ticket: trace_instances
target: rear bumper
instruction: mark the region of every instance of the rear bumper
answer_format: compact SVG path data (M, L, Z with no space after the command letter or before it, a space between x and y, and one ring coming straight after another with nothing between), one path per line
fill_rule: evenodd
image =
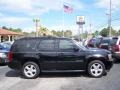
M12 69L19 70L20 70L21 66L20 62L16 61L12 60L14 61L8 63L8 67Z
M7 58L0 58L0 64L7 64L9 61Z

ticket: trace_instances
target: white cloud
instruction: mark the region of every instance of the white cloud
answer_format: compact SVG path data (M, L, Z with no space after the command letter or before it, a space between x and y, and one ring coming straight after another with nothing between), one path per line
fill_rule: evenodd
M23 30L26 31L34 31L34 29L35 28L31 27L32 19L30 18L29 17L37 17L46 12L48 12L52 10L57 11L62 11L63 9L63 4L67 4L74 7L72 8L75 9L82 9L84 6L84 4L79 1L81 0L64 0L64 3L63 0L0 0L0 12L5 12L6 15L2 15L4 14L0 13L0 17L1 18L0 23L2 25L9 25L7 26L11 25L17 27L17 26L25 29ZM66 26L65 29L71 29L75 30L76 28L76 26L72 25L74 26ZM16 16L19 14L21 15L23 14L27 15L31 15L33 16L24 17L20 17ZM61 28L61 25L60 28L56 27L57 25L55 26L49 27L57 30ZM29 25L26 24L30 23L29 24ZM9 15L10 12L10 17ZM24 28L25 27L27 28Z
M4 23L14 25L24 24L22 23L27 22L31 19L27 18L23 17L24 18L14 17L3 17L0 19L0 23Z
M85 8L85 3L84 5L81 1L80 3L80 0L73 0L75 1L71 0L71 3L69 4L73 5L73 8L77 9L77 10Z
M117 26L113 26L113 29L118 30L116 31L120 30L120 26L118 25L119 26L115 25Z
M62 2L63 0L0 0L0 10L6 11L17 12L23 12L27 14L34 15L39 15L46 12L50 10L62 10L63 8L63 2ZM71 5L75 8L80 9L84 6L83 5L79 0L73 0L75 1L71 0L64 0L64 3L72 4Z
M35 27L24 27L26 28L22 28L23 32L29 32L29 33L33 31L35 32L35 30L36 32Z
M33 8L31 7L32 3L29 1L31 0L0 0L0 7L3 9L16 10L20 10L29 9Z
M110 5L110 0L96 0L96 1L95 5L100 7L103 8L109 9ZM111 0L112 4L112 9L116 10L120 9L120 0Z

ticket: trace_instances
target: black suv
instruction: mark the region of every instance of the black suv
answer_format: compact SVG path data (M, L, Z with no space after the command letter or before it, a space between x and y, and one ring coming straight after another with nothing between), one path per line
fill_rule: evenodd
M105 71L109 71L113 64L112 57L111 59L111 54L109 51L100 49L88 49L82 46L81 46L75 41L71 39L67 38L49 37L36 37L32 38L23 38L16 41L14 43L12 46L8 56L9 56L9 62L8 66L13 69L20 70L22 73L24 77L29 79L38 77L41 72L70 72L87 71L89 75L90 75L97 78L102 76L107 72Z

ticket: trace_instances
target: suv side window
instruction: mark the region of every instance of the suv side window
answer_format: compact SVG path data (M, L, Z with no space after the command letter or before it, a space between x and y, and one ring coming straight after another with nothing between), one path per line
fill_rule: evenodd
M60 40L59 47L59 49L64 50L66 50L73 49L73 45L72 41L68 40Z
M19 51L20 52L26 52L35 50L36 44L37 46L37 41L36 40L32 40L28 39L30 40L23 40L15 41L17 42L12 45L12 50L15 52Z
M46 40L41 40L38 48L40 49L38 50L49 51L50 50L54 50L55 48L55 40L51 39L44 39Z

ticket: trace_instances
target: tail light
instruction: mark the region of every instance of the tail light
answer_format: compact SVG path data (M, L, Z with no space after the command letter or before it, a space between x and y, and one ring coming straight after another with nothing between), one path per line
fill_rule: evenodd
M120 51L119 46L120 45L116 45L112 48L114 48L114 51L117 51L115 52Z
M11 62L13 58L13 56L12 52L9 52L8 55L9 62Z

